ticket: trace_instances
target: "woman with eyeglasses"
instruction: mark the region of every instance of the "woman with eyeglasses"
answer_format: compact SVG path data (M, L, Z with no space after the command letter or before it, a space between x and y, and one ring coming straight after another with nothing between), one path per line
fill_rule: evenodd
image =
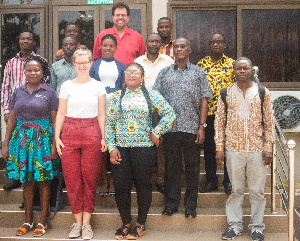
M82 234L82 239L90 239L94 236L90 223L91 215L94 209L95 198L97 185L99 180L101 164L101 153L107 149L104 139L105 111L106 101L106 93L104 85L89 76L89 72L92 64L92 54L85 46L81 45L73 54L73 62L78 75L75 79L64 82L61 88L59 96L59 104L56 122L55 139L58 153L61 157L62 167L71 209L76 221L71 227L69 238L77 238Z
M102 82L104 84L107 93L106 97L107 105L112 93L119 90L123 89L125 85L124 76L125 64L115 60L113 56L117 48L117 41L116 37L110 34L105 34L101 40L101 47L103 56L101 59L94 61L90 71L90 76L95 79ZM108 177L107 172L108 168L110 168L109 157L108 152L104 152L102 156L101 170L100 181L100 196L105 197L110 196L114 196L115 194L113 182L113 179Z
M175 113L171 107L159 93L153 90L149 91L145 88L144 79L144 69L140 64L132 63L126 67L125 74L126 89L113 93L109 105L109 109L106 121L105 130L105 138L110 154L110 160L112 164L112 172L115 188L116 195L115 197L117 205L123 224L115 233L115 237L118 241L124 239L133 240L137 239L145 234L145 225L152 198L152 190L151 179L156 157L156 147L159 146L159 137L170 129L175 119ZM131 222L131 191L133 182L136 188L138 208L138 215L137 222L133 228ZM152 128L152 113L157 110L161 118L157 126Z

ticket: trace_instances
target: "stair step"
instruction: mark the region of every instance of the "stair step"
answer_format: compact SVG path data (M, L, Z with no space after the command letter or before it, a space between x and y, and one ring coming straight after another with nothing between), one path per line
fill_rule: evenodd
M180 207L177 213L170 217L161 215L162 207L151 207L149 213L147 221L147 226L156 229L163 228L168 229L169 227L181 229L181 226L187 226L192 227L198 230L222 231L226 226L227 228L225 208L197 208L197 217L194 219L186 219L184 215L184 207ZM121 222L117 208L101 208L96 205L92 218L93 227L103 229L112 228L114 229L121 225ZM288 227L288 221L286 213L282 210L278 208L277 213L272 213L266 208L265 213L264 221L269 232L286 232ZM17 205L11 204L2 204L0 212L1 227L10 227L14 224L19 224L20 220L24 220L24 211L19 209ZM69 227L74 221L71 211L69 206L65 206L61 211L59 211L51 222L53 228ZM244 221L246 226L250 220L250 208L244 208ZM137 215L137 207L132 207L132 215L135 219ZM34 219L38 220L40 213L36 210L34 213Z
M221 240L222 231L220 232L204 231L196 229L186 229L184 226L179 229L168 229L168 231L161 229L154 229L147 226L147 231L146 235L141 238L144 240L161 241L159 240L168 241L180 240L189 241L196 241L200 240L211 241L216 241ZM1 231L1 235L0 240L10 241L21 240L57 240L61 241L68 240L74 240L73 239L68 239L69 228L61 229L48 229L45 235L40 238L32 238L32 231L23 236L19 237L13 236L16 230L15 228L2 228ZM115 240L114 235L116 227L108 230L104 229L94 229L94 238L91 240L106 240L104 241ZM266 230L264 234L266 240L279 241L288 240L288 236L287 233L271 233ZM245 233L237 238L238 241L247 241L251 240L250 233ZM79 239L74 239L77 240L81 240Z
M198 193L198 206L201 207L221 207L219 206L225 207L226 201L228 197L224 192L223 188L224 187L220 188L221 192ZM0 188L0 204L10 204L17 203L21 204L23 200L23 193L22 188L18 188L10 191L6 191ZM116 208L114 197L101 197L97 191L95 205L107 208ZM160 207L164 207L164 195L158 192L153 191L152 196L152 202L151 206ZM267 200L266 206L267 208L271 207L271 193L264 193ZM250 206L249 199L249 193L245 193L245 197L244 204L245 208ZM66 188L63 192L64 194L64 205L67 206L69 205ZM132 205L135 206L137 205L136 200L136 192L132 191ZM276 196L276 206L279 207L281 206L281 201L278 193ZM182 192L180 205L183 206L184 198L184 192Z

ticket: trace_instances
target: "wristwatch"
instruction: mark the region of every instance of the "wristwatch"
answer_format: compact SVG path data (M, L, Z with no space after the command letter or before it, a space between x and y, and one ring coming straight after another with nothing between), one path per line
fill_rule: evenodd
M200 125L204 125L202 126L207 127L207 123L200 123Z

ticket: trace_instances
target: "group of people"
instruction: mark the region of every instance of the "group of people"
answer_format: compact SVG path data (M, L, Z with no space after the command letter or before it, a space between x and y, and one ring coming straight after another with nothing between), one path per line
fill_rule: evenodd
M224 34L212 33L209 43L210 55L202 59L195 65L188 60L192 49L188 39L181 37L175 40L171 38L172 21L165 17L158 20L157 33L151 33L145 41L139 33L128 27L130 9L126 3L121 2L113 5L112 10L113 27L100 32L95 40L93 53L80 43L80 29L73 23L67 25L61 49L56 54L56 62L49 68L48 61L32 52L35 45L34 33L26 30L19 34L20 52L5 65L1 101L7 126L2 152L7 164L5 175L15 181L6 185L4 189L9 190L22 184L25 208L25 222L16 230L16 235L23 235L35 227L33 235L37 237L44 235L47 229L47 213L50 195L50 182L62 170L67 190L68 198L75 222L71 227L69 238L93 239L91 216L94 209L97 185L101 176L100 196L115 196L116 204L121 217L122 225L115 233L116 240L136 240L146 233L146 221L152 198L152 175L156 165L156 178L157 188L165 197L162 215L172 216L178 209L181 196L181 174L183 169L186 175L186 188L184 202L185 218L196 218L200 165L200 145L204 146L206 176L207 182L199 191L208 192L218 189L217 164L224 165L224 189L226 194L230 194L226 206L229 228L221 237L229 240L243 232L242 207L246 178L248 185L252 212L249 226L253 240L263 240L263 218L265 205L264 190L266 178L266 167L272 160L272 145L274 141L274 120L269 91L252 80L252 62L244 57L234 60L224 55L226 44ZM35 182L39 185L41 204L41 215L39 223L35 226L33 220L33 191ZM134 183L137 193L138 215L135 225L131 222L131 190ZM107 173L110 167L113 179L109 180Z

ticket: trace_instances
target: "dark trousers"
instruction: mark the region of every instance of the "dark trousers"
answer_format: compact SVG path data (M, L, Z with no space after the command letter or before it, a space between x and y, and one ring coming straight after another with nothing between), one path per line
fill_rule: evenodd
M205 130L204 152L205 162L205 167L207 183L211 183L214 185L218 185L218 178L216 174L217 167L216 158L215 160L216 152L216 147L214 139L215 132L214 127L214 123L215 115L212 115L207 117L207 126ZM226 166L226 157L224 160L224 177L223 184L229 183L230 182Z
M200 145L195 143L196 135L182 132L174 132L165 134L163 138L163 142L165 150L165 180L166 186L165 203L165 207L174 208L178 208L181 196L181 172L182 154L183 152L185 163L185 167L186 181L187 185L184 202L184 206L188 209L194 210L197 206L197 199L199 179L200 165Z
M149 211L152 199L152 182L151 184L153 170L156 158L156 146L150 147L117 147L120 152L122 160L119 165L113 164L111 165L115 191L115 199L123 224L131 223L131 191L133 184L135 185L137 194L138 214L137 222L142 225L144 225L146 221L148 212Z

